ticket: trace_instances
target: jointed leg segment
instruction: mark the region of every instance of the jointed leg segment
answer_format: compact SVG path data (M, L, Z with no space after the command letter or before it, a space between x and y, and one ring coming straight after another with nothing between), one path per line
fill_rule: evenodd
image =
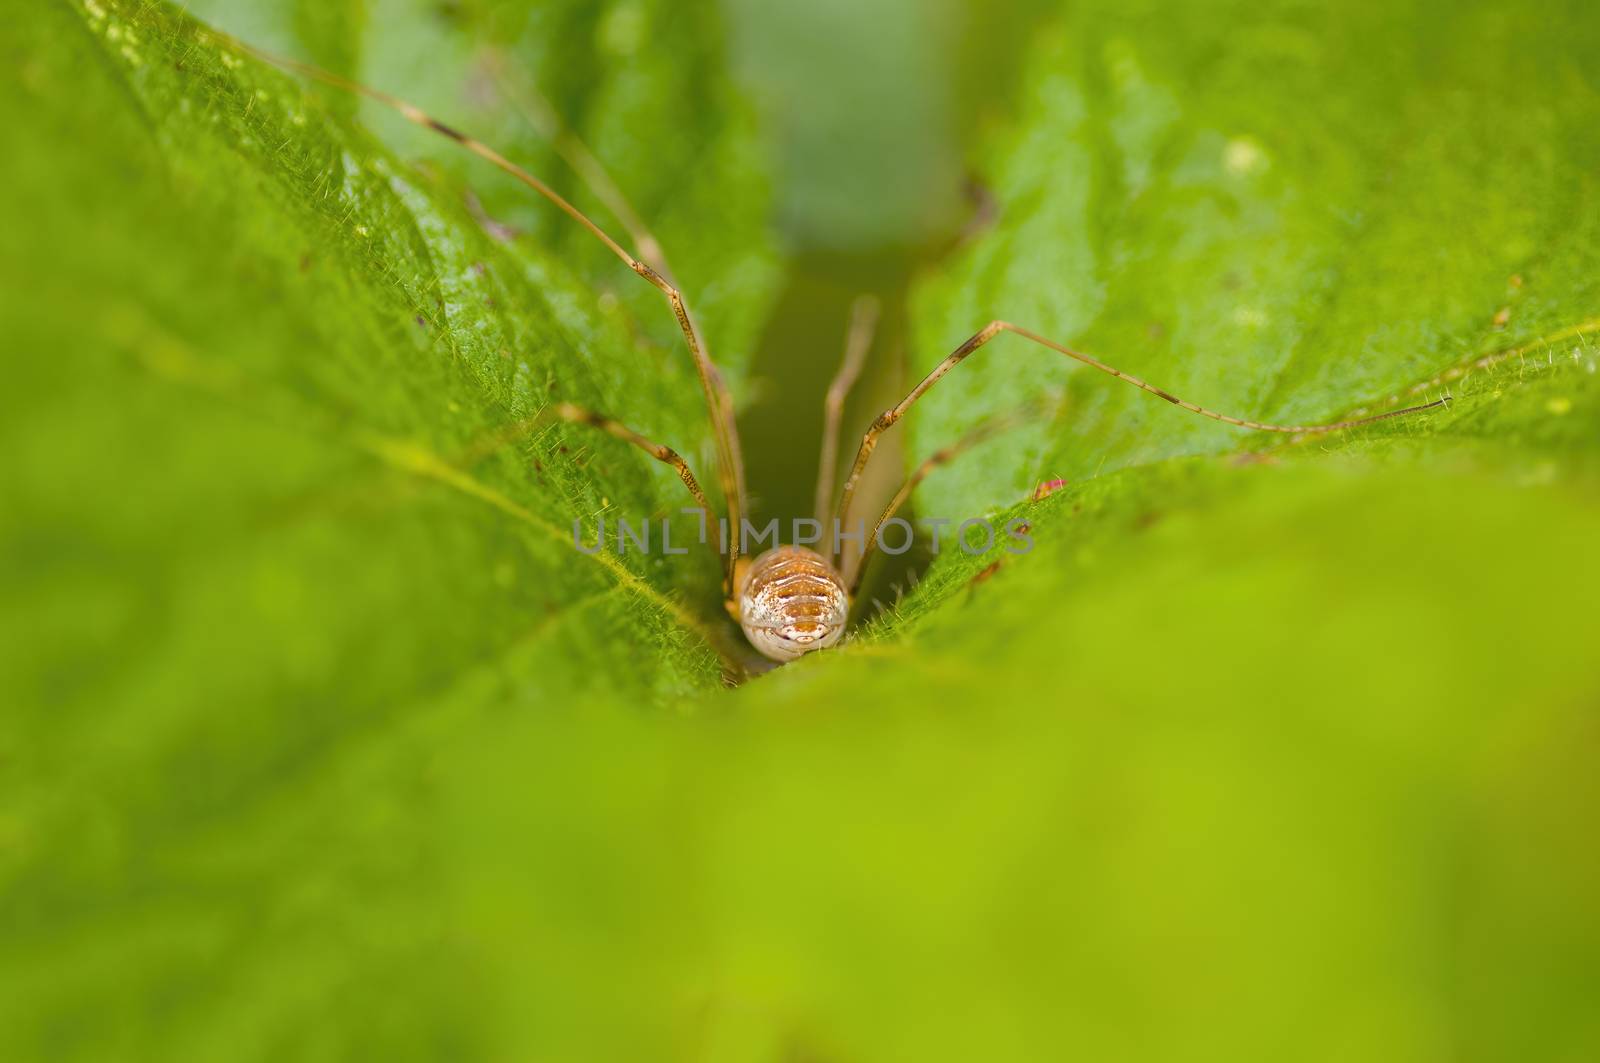
M671 307L693 359L701 381L717 445L721 488L726 499L729 527L738 529L744 491L744 476L731 395L700 339L684 297L668 274L626 250L586 215L544 182L483 143L434 118L407 101L308 64L272 54L214 30L212 34L238 50L263 61L388 106L409 121L447 137L523 183L580 224L630 268L663 293ZM732 534L725 569L725 580L730 582L738 556L738 536ZM666 266L657 246L653 257Z
M866 537L859 558L852 567L844 566L844 559L840 558L841 571L845 572L845 583L853 600L864 576L868 564L876 549L879 534L886 522L894 516L920 483L935 470L951 462L974 447L1018 425L1027 419L1034 407L1027 408L985 421L955 443L933 453L916 468L902 485L882 512Z
M1190 412L1218 421L1255 430L1285 433L1304 433L1349 428L1389 419L1437 407L1450 400L1446 399L1362 418L1319 425L1278 425L1234 417L1181 399L1162 389L1080 352L1075 351L1038 334L1005 321L994 320L968 339L942 361L897 404L878 416L865 433L842 491L837 513L841 521L847 519L853 496L866 464L883 432L900 420L914 403L953 368L1002 332L1009 331L1159 397Z
M650 264L672 284L677 285L662 246L601 162L563 121L545 96L527 81L514 81L498 48L488 47L482 53L484 64L498 88L540 137L547 142L621 225L633 242L636 256Z
M825 529L831 526L831 503L837 458L838 437L845 399L858 377L867 352L871 345L879 314L879 303L875 297L864 295L854 300L843 359L829 386L825 399L821 450L814 508L815 517Z
M657 460L672 466L700 508L709 513L711 508L708 500L685 460L672 448L652 441L610 417L562 401L547 408L543 415L570 423L588 425L641 449Z
M535 419L535 423L553 419L595 428L638 448L657 460L672 467L708 520L713 511L703 490L685 460L672 448L652 441L610 417L566 402L559 402L548 407ZM725 595L730 593L725 572ZM714 542L711 549L717 550Z

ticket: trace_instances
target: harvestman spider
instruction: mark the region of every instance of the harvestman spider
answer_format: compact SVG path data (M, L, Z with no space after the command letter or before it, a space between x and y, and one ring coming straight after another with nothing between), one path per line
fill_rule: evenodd
M709 354L660 245L599 162L537 97L527 116L629 234L636 250L632 254L555 190L490 147L437 120L403 99L298 61L277 56L213 31L231 46L265 62L382 104L411 122L445 136L526 185L582 226L638 275L661 292L672 309L698 373L714 434L719 481L727 512L728 546L723 564L724 605L756 649L769 658L784 662L837 643L844 633L854 595L882 527L930 472L1011 424L1017 416L987 421L961 440L929 457L916 469L882 512L853 565L845 566L837 535L826 556L803 546L774 546L752 559L740 556L740 520L746 488L733 399ZM1004 319L989 322L946 357L898 403L878 416L865 431L836 503L830 499L843 404L870 345L877 308L870 300L857 300L843 360L828 389L815 506L816 520L830 529L846 522L864 471L881 435L904 417L911 407L953 368L1003 332L1009 332L1118 379L1195 414L1240 427L1276 433L1301 433L1349 428L1432 409L1448 402L1448 398L1358 419L1315 425L1275 425L1229 416L1179 398L1158 387ZM685 460L674 449L650 440L608 416L564 402L550 405L542 416L599 429L674 468L703 513L714 510ZM709 545L722 556L714 535Z

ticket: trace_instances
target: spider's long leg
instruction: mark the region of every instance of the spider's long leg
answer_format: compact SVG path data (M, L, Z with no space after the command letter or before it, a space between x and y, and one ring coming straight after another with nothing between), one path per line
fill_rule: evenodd
M855 599L857 590L875 550L879 534L885 523L892 518L921 482L936 469L953 461L962 454L1025 420L1031 407L985 421L953 444L934 452L915 469L892 498L879 517L864 542L860 556L853 567L845 571L845 580L851 599Z
M662 246L609 172L581 138L565 123L549 100L533 84L513 78L499 49L491 46L482 51L484 62L494 83L516 111L586 185L589 190L623 227L633 242L636 256L650 264L671 284L677 284Z
M729 528L739 529L744 489L744 473L731 394L702 342L681 291L655 267L628 252L584 213L544 182L483 143L434 118L403 99L302 62L266 52L216 29L207 29L211 35L239 51L270 64L385 105L413 123L443 135L522 182L581 225L637 274L658 289L670 304L700 377L717 447L721 487L727 503ZM733 534L726 560L725 580L731 584L733 570L738 558L738 534Z
M850 504L864 468L881 434L903 417L909 408L949 371L1002 332L1009 331L1159 397L1190 412L1222 422L1255 430L1285 433L1306 433L1354 427L1435 408L1448 402L1449 398L1358 419L1315 425L1281 425L1259 422L1223 414L1179 398L1164 390L1082 353L1075 351L1038 334L1005 321L995 320L972 336L942 361L897 404L878 416L865 433L842 491L838 511L841 520L847 518Z
M713 511L703 490L685 460L672 448L652 441L610 417L566 402L557 402L548 407L534 420L537 424L553 419L595 428L638 448L657 460L671 466L708 519ZM717 550L715 539L709 541L714 554ZM725 595L728 593L725 572Z
M871 345L879 313L879 302L874 296L862 295L853 302L843 359L828 388L824 404L824 421L814 509L815 516L825 529L830 527L832 515L829 511L832 495L837 462L838 436L845 398L859 375L865 356Z

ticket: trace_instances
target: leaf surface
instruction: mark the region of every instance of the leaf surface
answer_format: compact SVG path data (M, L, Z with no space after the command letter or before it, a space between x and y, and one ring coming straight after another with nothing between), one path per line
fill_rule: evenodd
M686 501L673 473L618 441L526 420L556 398L599 408L686 453L711 484L699 387L660 299L560 219L442 142L238 56L200 22L167 4L86 0L37 7L4 25L1 111L17 144L0 184L15 217L0 230L7 387L0 391L0 609L0 1053L8 1059L514 1059L1589 1058L1600 1052L1589 1003L1600 947L1593 602L1600 591L1600 396L1596 344L1597 19L1575 4L1533 19L1514 5L1129 4L1073 5L1042 20L1022 64L1018 113L988 133L976 164L1003 209L991 228L917 285L909 313L917 371L997 315L1071 342L1188 399L1244 416L1311 421L1450 389L1447 412L1301 440L1238 434L1006 336L948 376L900 427L918 457L1029 398L1060 399L1055 412L935 473L917 497L918 515L1028 522L1031 552L947 550L849 645L724 691L739 659L710 556L580 555L569 540L601 515L673 514ZM427 14L390 2L269 6L218 0L195 11L245 38L393 89L509 151L602 214L483 73L497 48L574 123L658 231L740 393L776 271L767 176L714 6L465 3Z

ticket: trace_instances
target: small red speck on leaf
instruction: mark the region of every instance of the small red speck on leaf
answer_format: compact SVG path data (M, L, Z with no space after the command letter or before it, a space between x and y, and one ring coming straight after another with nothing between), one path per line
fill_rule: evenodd
M968 584L969 588L973 588L993 577L1001 567L1002 562L998 560L993 562L977 573L970 579Z
M1066 486L1070 481L1063 479L1054 479L1040 482L1031 495L1031 501L1037 502L1042 500L1052 493Z

